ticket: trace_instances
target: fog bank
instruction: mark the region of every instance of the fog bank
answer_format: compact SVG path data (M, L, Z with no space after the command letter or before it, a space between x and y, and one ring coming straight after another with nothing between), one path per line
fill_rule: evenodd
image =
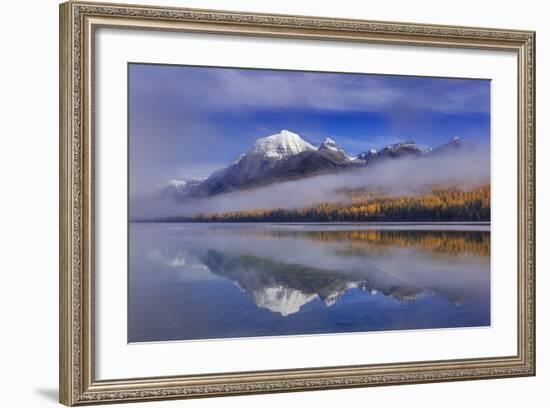
M233 211L274 208L297 208L323 202L338 202L344 200L344 195L335 193L342 189L363 189L367 191L383 191L388 194L397 195L410 195L419 194L436 185L450 185L467 188L490 182L490 166L488 151L479 150L475 152L417 158L404 158L396 160L388 160L363 167L338 173L319 175L302 179L272 184L251 190L222 194L202 199L191 199L180 203L161 200L157 197L141 195L133 195L130 201L131 219L143 219L198 215L211 212L215 213Z

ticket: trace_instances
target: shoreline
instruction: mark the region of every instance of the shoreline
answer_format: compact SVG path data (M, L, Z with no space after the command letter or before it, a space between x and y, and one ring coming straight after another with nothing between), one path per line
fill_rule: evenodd
M145 223L164 224L219 224L223 225L236 224L242 225L251 224L258 224L305 225L340 225L344 226L348 225L385 225L389 226L394 225L398 226L401 225L425 225L429 226L438 225L449 225L466 226L470 225L475 226L491 226L491 221L455 221L443 222L439 221L435 222L425 221L402 221L404 222L393 221L383 222L379 221L371 222L367 221L347 222L318 222L314 221L310 222L306 221L300 222L293 222L253 221L248 222L244 221L237 222L227 221L229 222L217 221L208 222L200 221L160 220L129 220L128 224L141 224Z

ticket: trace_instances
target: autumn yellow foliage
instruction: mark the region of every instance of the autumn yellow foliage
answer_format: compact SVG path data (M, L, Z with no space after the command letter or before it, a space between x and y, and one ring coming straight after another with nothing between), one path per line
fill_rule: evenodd
M427 193L406 195L376 194L359 191L344 192L344 198L336 202L325 202L302 208L282 208L260 209L219 213L209 213L183 219L183 221L208 222L357 222L365 221L382 222L414 221L423 222L447 222L452 221L459 222L490 221L490 187L488 184L468 189L462 189L455 187L437 187Z

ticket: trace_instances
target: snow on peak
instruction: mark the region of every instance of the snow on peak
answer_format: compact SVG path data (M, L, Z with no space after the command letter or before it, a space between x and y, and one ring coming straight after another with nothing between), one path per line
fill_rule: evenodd
M187 182L185 180L171 179L166 182L165 185L166 186L182 187L186 186Z
M194 187L198 185L208 177L196 177L183 180L181 179L171 179L161 184L149 192L152 194L158 196L163 196L175 194L176 195L180 195L184 194Z
M298 154L302 152L316 150L316 148L301 138L298 134L285 130L281 130L281 132L276 134L265 137L257 140L251 150L251 154L262 156L267 158L282 159L286 157Z
M323 142L320 147L320 148L324 148L329 149L335 151L342 151L342 149L338 146L334 140L328 137L323 141Z
M399 142L392 144L391 144L387 147L391 148L408 147L416 148L417 146L415 142L411 140L407 140L403 142Z
M353 161L354 157L351 156L343 149L332 139L328 137L327 137L320 146L318 150L322 151L323 150L329 150L343 154L348 160Z
M181 188L186 186L189 185L197 184L205 180L208 177L194 177L192 178L188 178L184 180L180 179L171 179L164 183L164 186L168 186L179 187Z
M460 145L464 144L464 143L463 139L457 136L454 136L448 143L448 144L455 145Z
M173 191L177 193L184 192L187 187L188 182L184 180L176 179L171 179L152 189L151 193L158 196L165 194L166 192Z
M243 159L244 159L245 156L246 158L246 154L244 153L242 153L236 160L232 162L233 165L237 164Z
M368 161L374 156L377 154L377 150L373 148L372 148L367 151L361 153L352 158L354 159L352 160L357 160Z

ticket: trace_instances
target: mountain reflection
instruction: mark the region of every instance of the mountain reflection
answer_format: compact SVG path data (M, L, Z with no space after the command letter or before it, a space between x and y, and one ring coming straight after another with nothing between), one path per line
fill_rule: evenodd
M247 253L242 253L203 248L186 253L181 251L172 257L162 256L160 250L152 250L150 258L158 260L169 266L186 266L195 270L203 268L216 275L230 280L253 300L257 306L286 316L299 312L302 306L319 298L327 307L333 306L348 290L353 289L372 295L381 294L402 301L413 301L420 297L436 291L458 307L467 293L456 288L439 287L436 281L416 284L414 280L384 270L368 259L375 256L398 257L394 249L418 249L432 255L442 255L452 262L452 257L465 254L488 257L490 249L490 237L488 233L465 231L405 231L385 230L307 231L253 230L243 233L262 239L304 239L317 243L337 243L339 247L332 253L335 258L362 257L362 264L334 269L300 263L287 263ZM414 257L410 255L410 261L414 263Z
M427 290L396 280L393 285L389 282L385 287L375 288L366 276L371 276L376 280L377 272L375 267L368 267L363 271L334 271L301 265L280 263L253 256L228 255L218 251L210 250L201 259L211 272L229 278L253 299L257 306L265 308L285 316L298 312L303 305L318 298L328 307L334 305L344 293L351 289L358 289L370 294L375 294L379 291L387 295L403 300L413 300ZM369 269L374 273L369 275Z
M132 225L130 254L129 341L234 337L265 335L323 333L395 329L476 326L490 324L490 233L487 227L452 227L425 229L409 226L405 229L362 226L238 224L208 225L147 224Z

